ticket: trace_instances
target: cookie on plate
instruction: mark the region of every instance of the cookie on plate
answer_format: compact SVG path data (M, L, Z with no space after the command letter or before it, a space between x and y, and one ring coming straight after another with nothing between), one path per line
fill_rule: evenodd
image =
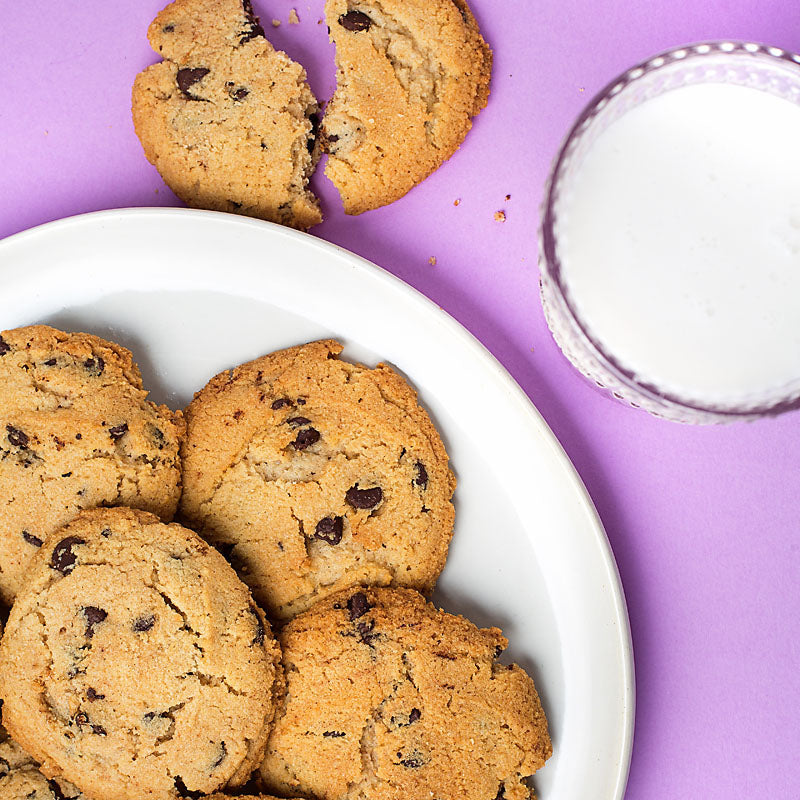
M18 744L8 737L4 730L0 726L0 800L83 800L84 796L75 786L61 779L48 779L41 773L35 760L22 749Z
M10 604L22 583L25 568L46 537L85 508L106 505L125 505L149 510L167 521L173 518L181 491L179 445L183 432L182 415L148 401L138 368L127 349L87 333L66 333L47 326L30 326L0 333L0 497L0 604Z
M323 141L329 154L326 173L339 190L347 214L357 214L396 201L446 161L458 148L471 126L471 119L487 104L492 60L491 50L481 36L475 19L464 0L326 0L326 15L331 38L336 45L337 89L325 113Z
M187 437L184 448L184 489L179 512L230 560L264 609L276 619L287 619L326 595L353 584L399 584L430 592L445 562L455 516L451 499L455 483L442 442L427 413L418 405L415 391L385 363L371 369L339 359L343 346L329 339L276 352L215 376L186 409Z
M148 512L117 508L88 510L48 538L31 563L24 586L13 606L0 647L0 696L4 702L3 723L13 737L40 763L43 774L71 781L93 800L172 800L245 783L263 755L282 679L278 650L262 612L253 604L250 594L221 555L192 532L176 524L165 525Z
M248 0L176 0L159 13L148 30L150 45L166 60L146 68L135 80L132 96L133 123L146 155L172 190L190 206L239 213L303 229L322 221L318 203L306 186L317 157L314 115L319 108L301 67L269 44Z
M552 751L545 717L532 679L516 665L502 666L495 660L507 643L498 628L479 629L463 618L438 611L412 589L356 588L329 597L288 623L278 634L286 673L286 697L276 719L260 774L266 790L310 794L322 800L361 798L377 800L448 798L452 800L485 800L489 798L528 799L529 791L523 780L541 767Z

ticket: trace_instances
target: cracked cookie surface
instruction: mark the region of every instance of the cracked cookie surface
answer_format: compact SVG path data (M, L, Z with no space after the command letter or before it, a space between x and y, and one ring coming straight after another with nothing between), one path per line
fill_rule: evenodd
M4 730L0 725L0 800L84 800L84 795L70 783L61 779L48 779L41 773L35 760L21 748L18 744L8 737Z
M171 800L245 783L261 759L282 680L277 646L263 615L223 557L192 532L176 524L166 525L150 514L125 508L88 510L48 538L31 563L26 583L13 606L0 647L0 696L3 700L3 723L14 738L40 763L44 776L66 778L92 800Z
M30 326L0 333L0 555L0 604L10 605L20 587L25 568L48 535L84 509L104 505L125 505L149 510L167 521L173 518L180 493L179 441L184 433L182 415L148 401L139 372L128 349L86 333L66 333L47 326Z
M552 751L545 718L533 681L517 665L503 666L495 660L507 643L498 628L479 629L463 618L438 611L413 590L385 588L353 588L324 600L286 625L278 634L286 677L286 697L277 715L260 774L265 790L315 795L319 800L427 800L445 797L449 800L524 799L530 796L524 779L542 766Z
M176 0L158 14L147 32L152 48L166 60L146 68L135 80L132 97L133 123L148 160L155 166L168 186L190 206L249 215L305 230L322 220L317 200L306 187L318 154L313 117L318 107L301 66L270 46L248 0Z
M451 500L455 483L441 439L410 386L385 363L371 369L338 358L343 346L329 339L276 352L214 377L186 409L187 437L184 448L184 489L179 512L228 558L264 608L275 619L287 619L323 597L351 584L397 584L430 591L443 566L452 532L454 512Z
M337 88L323 118L323 140L329 155L325 173L338 188L347 214L357 214L395 201L434 171L456 151L471 127L471 119L487 104L492 55L465 0L326 0L326 15L331 38L336 46Z

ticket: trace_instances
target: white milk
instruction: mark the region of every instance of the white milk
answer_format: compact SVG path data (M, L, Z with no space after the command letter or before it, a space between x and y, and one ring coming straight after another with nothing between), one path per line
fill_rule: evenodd
M605 349L641 380L690 401L731 404L800 380L800 107L759 90L728 84L700 84L672 90L631 110L600 134L571 181L564 182L556 210L556 232L563 279L580 317Z

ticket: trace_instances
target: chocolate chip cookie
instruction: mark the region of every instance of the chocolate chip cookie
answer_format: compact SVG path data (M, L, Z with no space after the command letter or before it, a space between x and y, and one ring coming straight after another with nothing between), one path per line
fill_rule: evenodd
M409 385L385 363L371 369L338 358L343 346L332 340L309 343L265 356L214 377L186 409L187 439L184 448L184 488L180 508L182 517L222 552L252 589L257 600L275 619L286 619L341 588L359 583L405 585L429 592L444 565L455 517L451 499L455 482L442 441Z
M0 800L84 800L84 795L73 785L62 779L48 779L42 774L33 758L24 751L18 744L8 737L5 731L0 726Z
M438 611L413 590L385 588L355 588L327 598L290 622L278 633L286 676L286 697L276 719L260 774L267 791L309 794L323 800L363 799L379 800L447 798L451 800L485 800L489 798L528 799L529 791L523 780L542 766L552 751L545 717L533 681L519 666L501 666L496 659L507 643L498 628L479 629L463 618Z
M149 67L137 76L133 87L132 106L134 124L145 153L170 188L190 206L239 213L305 229L322 221L318 202L306 187L317 157L315 112L319 109L302 68L268 42L248 0L176 0L157 15L147 32L151 47L166 60Z
M147 512L118 508L88 510L46 540L29 567L25 584L12 609L0 647L0 696L4 700L3 721L9 732L39 763L44 776L69 780L92 800L172 800L245 783L262 756L274 712L276 692L282 684L277 647L263 614L223 557L194 533L176 524L166 525Z
M183 433L182 416L146 400L139 371L127 349L86 333L66 333L47 326L30 326L0 333L0 497L0 604L10 604L20 587L26 566L48 535L85 508L106 505L126 505L152 511L165 520L173 518L180 492L179 441Z
M395 201L435 170L456 151L471 127L471 120L487 103L493 54L481 36L475 19L464 0L326 0L326 13L331 39L336 44L337 88L323 119L324 140L329 156L325 172L340 192L346 213L357 214Z

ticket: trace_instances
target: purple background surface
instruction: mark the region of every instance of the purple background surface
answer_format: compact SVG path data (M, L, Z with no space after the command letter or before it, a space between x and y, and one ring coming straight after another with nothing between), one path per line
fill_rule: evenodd
M617 557L627 597L634 640L638 704L628 799L800 798L800 568L800 412L747 425L697 429L659 421L605 399L573 372L551 339L539 307L536 235L540 198L549 163L570 123L593 93L631 64L668 47L700 39L740 38L800 49L800 15L791 0L510 0L504 3L473 0L473 7L496 57L491 100L460 152L427 181L391 207L346 219L334 190L319 171L313 183L323 199L326 221L313 232L377 262L431 297L481 339L528 392L572 458L597 505ZM0 25L0 237L67 215L113 207L179 204L144 158L130 122L129 91L136 72L155 60L144 33L163 0L46 2L5 4ZM318 98L329 99L334 84L333 55L321 17L321 0L254 0L271 40L305 65ZM288 11L295 6L302 23L288 26ZM492 218L502 208L508 215L504 224Z

